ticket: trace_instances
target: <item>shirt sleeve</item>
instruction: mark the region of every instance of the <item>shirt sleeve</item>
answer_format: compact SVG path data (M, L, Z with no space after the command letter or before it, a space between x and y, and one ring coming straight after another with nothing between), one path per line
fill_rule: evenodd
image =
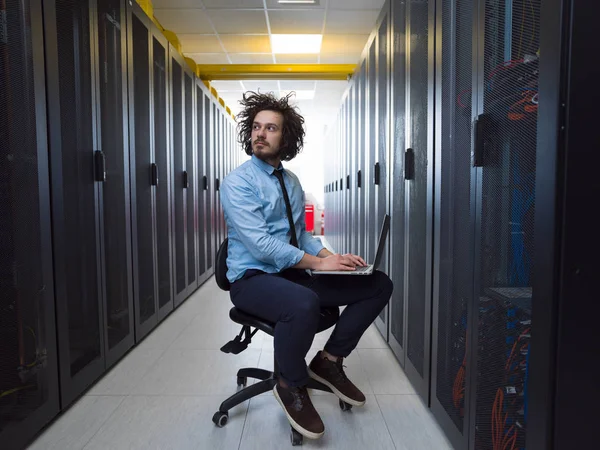
M235 230L244 246L252 255L255 259L273 266L279 271L295 266L303 257L305 252L291 245L272 237L269 233L267 224L261 209L260 199L248 182L238 177L231 178L224 180L221 189L221 203L229 225Z

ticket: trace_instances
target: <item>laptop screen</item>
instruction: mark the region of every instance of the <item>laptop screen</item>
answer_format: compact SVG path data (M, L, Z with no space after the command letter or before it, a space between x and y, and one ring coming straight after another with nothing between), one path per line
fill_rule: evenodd
M385 243L389 229L390 223L390 217L387 213L384 218L380 235L377 248L375 260L373 265L376 270L380 263L383 254L383 250L385 246Z

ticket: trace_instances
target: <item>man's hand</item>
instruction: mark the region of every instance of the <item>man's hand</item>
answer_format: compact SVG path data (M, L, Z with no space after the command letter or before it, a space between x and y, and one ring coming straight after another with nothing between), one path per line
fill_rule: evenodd
M337 254L332 255L321 259L319 266L315 268L315 272L322 271L350 271L355 270L355 267L358 266L366 265L360 257L350 254L343 255Z

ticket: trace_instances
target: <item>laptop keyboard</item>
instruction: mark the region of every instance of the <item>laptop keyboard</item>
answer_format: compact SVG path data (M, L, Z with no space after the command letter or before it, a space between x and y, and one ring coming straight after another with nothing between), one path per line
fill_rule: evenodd
M368 265L367 266L363 266L357 267L355 268L355 272L363 272L368 270L372 266Z

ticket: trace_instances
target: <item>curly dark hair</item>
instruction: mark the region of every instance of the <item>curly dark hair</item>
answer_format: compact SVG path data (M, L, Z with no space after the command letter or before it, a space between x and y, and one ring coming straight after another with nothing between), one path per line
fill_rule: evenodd
M238 141L242 146L247 155L253 155L251 136L254 119L258 113L265 110L278 112L283 115L282 141L280 147L280 156L282 161L289 161L296 157L303 147L305 133L304 126L304 118L298 113L297 108L289 104L289 99L294 93L290 93L286 96L278 99L271 93L258 93L250 91L243 94L243 99L239 102L244 108L238 115Z

